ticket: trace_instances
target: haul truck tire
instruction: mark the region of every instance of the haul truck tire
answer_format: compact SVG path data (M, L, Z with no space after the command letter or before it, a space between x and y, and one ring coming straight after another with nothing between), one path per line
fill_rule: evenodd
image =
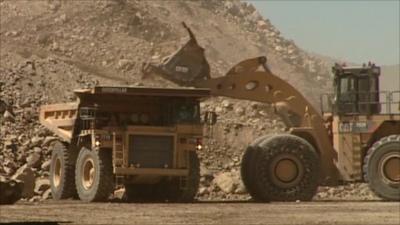
M373 144L369 149L365 158L364 159L363 172L364 170L364 178L368 183L370 188L375 194L386 200L400 201L400 135L391 135L383 138Z
M106 201L114 189L114 180L112 172L112 159L111 150L107 149L94 150L90 150L84 147L83 147L79 153L75 169L75 181L78 194L80 199L87 202Z
M318 155L312 145L302 138L288 134L283 134L279 135L275 135L265 140L258 144L260 151L255 157L252 174L255 192L260 199L254 199L260 201L294 201L298 200L305 201L310 201L316 193L318 185L320 164Z
M59 200L73 197L73 198L77 197L77 193L75 185L75 165L77 153L74 149L68 149L67 144L59 141L54 141L52 144L52 154L50 168L50 183L51 191L53 199Z
M247 148L244 153L242 157L240 170L241 176L242 181L247 191L254 200L259 201L263 199L260 195L255 189L254 178L255 176L253 175L254 167L254 162L257 156L260 151L258 145L261 142L273 136L274 135L265 135L254 140ZM267 201L269 200L265 200L263 201Z
M188 158L189 166L189 172L188 176L183 179L185 180L178 180L182 178L178 178L174 179L168 182L167 186L169 190L167 193L167 200L171 202L192 202L194 199L198 191L200 180L200 164L198 156L195 151L190 151L188 154L189 160Z

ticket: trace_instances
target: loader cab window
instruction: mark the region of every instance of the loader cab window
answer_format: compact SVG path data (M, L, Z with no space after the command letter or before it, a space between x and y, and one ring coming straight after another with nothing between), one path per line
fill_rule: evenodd
M380 112L380 108L381 108L379 101L379 89L378 85L379 85L377 76L365 75L364 76L360 76L358 79L358 101L359 113L364 114L375 114Z
M340 79L340 91L341 95L346 95L355 91L355 82L354 78L350 77L345 77Z
M380 109L379 103L378 82L378 77L374 76L360 74L356 76L354 75L339 77L335 83L337 87L336 88L336 98L335 105L337 113L344 114L362 114L379 113Z
M356 79L352 76L343 76L345 77L340 77L337 83L336 98L335 104L336 106L336 111L339 113L352 113L356 112Z

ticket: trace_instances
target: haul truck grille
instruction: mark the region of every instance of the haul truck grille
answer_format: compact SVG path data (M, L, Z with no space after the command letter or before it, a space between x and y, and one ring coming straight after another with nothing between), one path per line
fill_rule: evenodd
M129 165L133 165L137 167L144 168L172 168L173 164L173 152L174 147L173 142L174 138L171 136L164 136L142 135L129 135L129 155L128 159Z

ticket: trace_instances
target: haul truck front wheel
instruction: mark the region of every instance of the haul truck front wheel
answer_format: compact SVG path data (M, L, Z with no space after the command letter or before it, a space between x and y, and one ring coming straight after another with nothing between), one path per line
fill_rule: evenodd
M114 188L112 169L112 160L111 151L107 149L94 150L90 150L84 147L83 147L79 153L75 169L75 175L76 173L75 181L78 194L80 199L87 202L100 201L106 201L110 195Z
M53 199L59 200L78 196L76 191L75 184L75 173L76 151L73 149L68 149L67 144L59 141L52 142L52 154L50 168L50 183L52 195Z
M373 144L373 145L368 151L366 156L364 160L364 165L363 169L364 173L364 179L368 182L370 187L373 192L382 198L388 200L393 200L397 201L400 200L400 135L392 135L380 139L380 140Z
M280 134L265 139L258 144L253 156L253 166L249 166L248 176L252 176L251 188L249 188L257 194L252 197L258 197L257 201L297 201L295 200L310 201L317 191L319 175L319 157L312 145L302 138L288 134Z

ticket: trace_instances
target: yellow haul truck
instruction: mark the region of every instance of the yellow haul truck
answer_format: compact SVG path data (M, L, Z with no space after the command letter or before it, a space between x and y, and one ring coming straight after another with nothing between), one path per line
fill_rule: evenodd
M143 73L155 73L182 85L193 86L200 88L209 88L212 96L221 96L269 103L273 105L277 114L281 117L288 129L288 133L276 135L261 135L248 146L242 159L241 172L243 181L251 196L257 201L280 201L311 200L320 184L337 184L341 182L368 182L372 190L378 195L387 200L400 200L400 91L388 92L379 91L379 82L380 68L371 64L358 67L347 67L336 65L333 69L335 81L334 86L335 93L324 97L324 101L329 103L333 110L320 112L297 90L288 83L272 73L268 67L266 57L260 57L244 60L233 67L222 77L211 77L209 66L204 54L204 49L199 46L191 30L184 24L190 35L190 40L178 51L158 65L147 65L143 69Z
M208 89L177 89L155 88L103 87L99 86L92 89L80 90L75 91L79 101L70 103L47 105L42 106L40 110L40 123L59 136L61 140L53 143L52 156L50 170L50 180L53 199L63 199L77 196L83 201L106 201L118 183L125 186L127 199L131 201L138 200L164 200L176 202L184 202L191 201L197 192L199 181L199 162L196 150L201 149L201 143L203 127L200 122L199 100L210 95Z

